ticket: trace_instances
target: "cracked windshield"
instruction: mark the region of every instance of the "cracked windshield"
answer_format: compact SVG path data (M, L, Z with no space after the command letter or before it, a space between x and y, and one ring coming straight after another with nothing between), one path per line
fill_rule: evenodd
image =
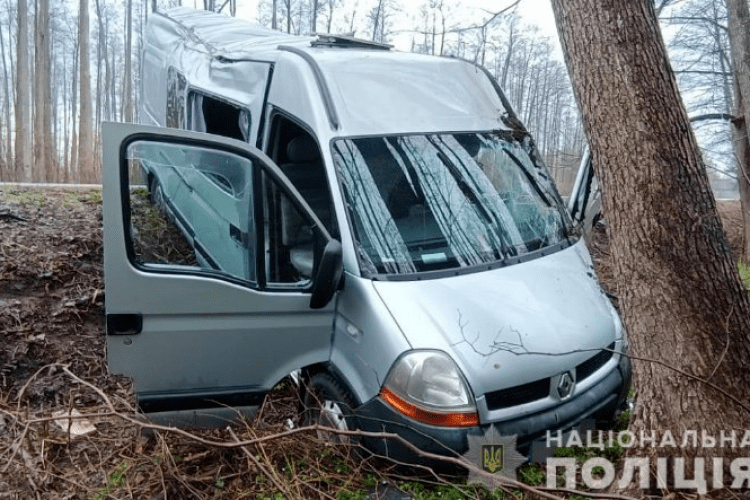
M557 195L546 172L535 166L529 155L528 141L518 141L508 132L438 134L380 137L336 140L333 145L334 160L344 185L344 193L358 248L358 255L363 274L400 274L465 267L501 261L508 257L519 256L565 240L567 220Z

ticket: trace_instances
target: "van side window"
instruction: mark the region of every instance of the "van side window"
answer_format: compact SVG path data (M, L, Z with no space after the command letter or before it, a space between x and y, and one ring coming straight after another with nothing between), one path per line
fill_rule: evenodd
M187 85L185 77L172 66L168 70L167 97L166 122L166 126L172 128L185 129L185 93Z
M256 283L256 233L253 215L252 161L229 152L206 149L190 145L143 140L128 145L127 158L129 165L129 253L134 264L159 272L205 272L249 284Z
M264 174L263 179L263 218L263 238L265 242L265 270L268 287L273 288L305 288L310 284L313 272L315 249L314 234L311 223L300 212L288 196L274 181Z
M337 235L337 231L331 195L320 149L314 137L304 129L285 117L278 115L273 120L271 141L269 145L269 155L281 169L312 209L317 216L332 235Z
M247 142L251 124L249 111L239 106L213 97L206 94L191 90L188 96L188 129L196 131L219 135Z

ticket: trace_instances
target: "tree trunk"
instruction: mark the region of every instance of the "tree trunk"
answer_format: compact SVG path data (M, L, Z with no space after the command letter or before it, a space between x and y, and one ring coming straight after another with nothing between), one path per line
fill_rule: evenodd
M35 180L51 182L55 174L54 156L51 149L52 143L52 132L50 67L50 49L49 4L48 0L38 0L37 5L35 33L35 57L34 90L35 94L34 140Z
M80 110L78 141L78 164L82 182L96 182L97 178L95 171L94 152L93 148L94 140L92 130L92 110L90 80L89 47L89 27L88 0L80 0L79 9L79 61L80 75L79 88Z
M750 138L748 135L747 122L743 119L738 119L733 121L732 126L732 139L734 152L737 165L737 179L739 190L743 224L743 246L741 260L746 264L750 263L750 165ZM744 116L743 110L745 106L743 97L740 93L740 87L735 78L734 85L734 90L735 112L736 116Z
M133 122L132 90L132 59L131 55L132 37L132 0L127 0L126 10L125 45L125 70L123 86L123 121L128 122Z
M750 307L716 209L705 169L685 111L661 36L652 0L552 0L559 35L591 148L593 164L601 186L619 299L634 359L636 406L631 431L669 430L679 439L685 430L703 430L718 437L720 430L748 429L750 415L735 402L702 382L674 370L707 380L744 402L750 400ZM741 449L707 448L700 450L656 447L636 450L632 453L737 457Z
M335 0L328 0L329 13L327 21L327 28L326 32L331 34L332 30L332 21L333 17L334 5Z
M291 0L285 0L286 12L287 33L291 33L291 15L292 15L291 11L292 9Z
M26 0L18 0L17 10L18 30L16 47L17 51L17 78L15 116L15 124L16 136L15 140L16 170L19 180L32 181L32 155L31 136L29 128L31 121L31 108L29 72L28 35L28 16Z
M312 4L310 16L311 16L311 34L315 34L317 31L317 19L319 7L319 3L318 0L312 0Z
M377 36L378 32L379 24L381 20L383 5L384 0L378 0L377 6L373 12L372 16L373 26L373 31L371 39L374 41L377 41Z
M513 53L514 44L515 40L515 35L514 31L516 24L516 18L514 17L510 22L509 28L508 39L507 51L505 59L503 64L502 75L500 80L501 88L506 89L508 73L509 72L510 64Z
M750 17L747 0L727 0L727 7L729 22L729 37L732 56L736 103L742 103L735 106L735 115L742 118L743 123L735 126L733 130L733 136L738 166L737 176L740 189L740 196L743 218L743 249L741 257L745 263L750 263L750 166L746 150L748 145L748 125L750 125L750 71Z
M12 173L15 168L13 158L11 132L11 116L10 112L12 96L9 85L9 77L6 62L4 39L3 34L0 32L0 56L2 59L4 90L6 99L4 109L6 125L6 133L5 137L6 141L4 164L5 169L4 180L11 181L17 180Z
M96 58L96 92L94 101L95 103L94 109L95 123L99 124L102 120L102 108L103 74L103 50L105 46L104 37L105 32L103 22L103 14L100 0L95 0L95 9L97 21L97 35Z
M78 94L79 60L80 51L76 44L73 60L73 66L71 71L73 80L71 86L71 93L72 95L70 107L71 125L71 134L68 176L69 180L80 182L80 172L78 160L78 140L76 119L78 106Z

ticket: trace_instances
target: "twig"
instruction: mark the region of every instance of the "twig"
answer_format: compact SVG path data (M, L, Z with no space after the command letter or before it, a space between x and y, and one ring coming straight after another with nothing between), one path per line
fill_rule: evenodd
M280 482L276 476L275 471L270 471L249 451L247 447L243 445L239 445L240 448L251 461L262 471L285 496L287 498L293 498L290 491ZM227 427L229 434L236 443L240 443L239 439L231 427Z
M507 7L499 11L494 13L486 22L481 25L473 27L473 29L479 28L483 29L488 27L496 18L504 13L517 6L522 0L517 0ZM489 12L486 9L485 12ZM467 29L472 29L471 27Z
M563 498L548 492L561 490L537 488L507 477L494 475L484 471L462 457L457 458L426 452L396 433L333 429L320 425L302 427L250 440L240 440L233 431L228 429L233 440L229 442L206 439L185 430L141 421L133 417L117 411L109 396L100 388L72 373L67 366L58 365L65 374L77 382L91 389L100 396L110 411L106 415L116 417L139 427L176 434L211 447L220 448L240 448L269 478L280 491L290 497L290 492L271 471L267 470L246 447L252 445L257 446L263 443L302 433L308 433L322 431L355 437L366 437L393 440L398 442L422 458L455 465L471 471L503 489L514 488L550 500L559 500ZM585 496L621 500L633 500L629 497L616 495L579 492L577 494ZM163 468L158 467L162 489L166 493ZM180 477L175 478L194 492ZM167 446L160 435L159 436L162 446ZM25 435L31 422L26 422ZM92 418L102 417L100 414L88 416ZM42 422L48 419L34 419ZM69 418L73 416L63 416Z
M641 357L633 356L629 354L622 354L633 360L644 361L654 363L680 374L686 377L702 383L722 394L746 411L750 414L750 406L740 400L723 389L712 383L708 379L704 379L698 376L694 375L672 366L659 360Z
M29 429L30 425L27 422L21 435L16 441L18 442L11 446L12 453L5 466L0 473L5 474L8 470L18 451L22 443L25 436Z
M38 369L26 382L22 387L18 394L17 399L17 410L20 414L20 407L23 396L26 390L33 380L35 380L38 375L43 371L48 368L52 368L56 366L61 366L56 364L49 364L51 365L46 365Z

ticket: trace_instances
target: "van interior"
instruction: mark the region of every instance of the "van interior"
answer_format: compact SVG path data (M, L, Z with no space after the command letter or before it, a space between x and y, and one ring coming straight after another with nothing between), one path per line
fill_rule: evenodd
M264 179L264 243L266 252L265 273L268 282L278 285L307 283L312 277L315 253L312 229L289 198L280 191L269 179ZM336 237L337 233L331 196L320 148L311 133L291 119L277 112L272 119L266 153L280 168L310 206L328 231ZM187 96L187 118L182 114L177 103L168 108L168 115L174 115L169 124L180 128L224 136L229 138L246 141L250 124L250 113L240 106L191 89ZM172 90L179 94L182 80L179 75L173 75Z

